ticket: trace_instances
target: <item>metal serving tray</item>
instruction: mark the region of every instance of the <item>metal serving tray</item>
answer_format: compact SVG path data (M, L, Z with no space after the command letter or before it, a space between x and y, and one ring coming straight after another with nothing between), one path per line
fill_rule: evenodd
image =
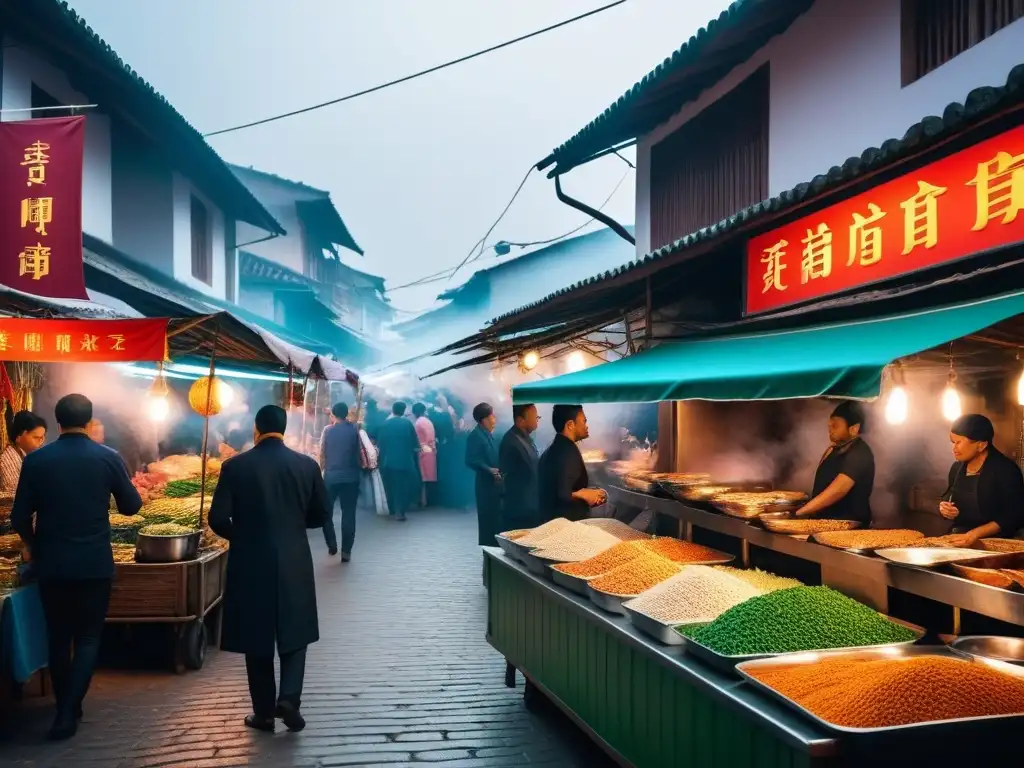
M962 548L904 547L898 548L886 548L875 550L876 555L892 563L899 565L923 568L931 568L956 563L972 562L993 557L1002 557L985 551Z
M666 645L675 646L681 646L685 639L673 629L673 625L662 622L636 610L632 609L624 602L621 607L634 626L641 632Z
M554 583L568 590L584 597L588 597L587 585L588 579L586 578L564 573L549 566L550 576Z
M520 557L522 563L530 572L547 579L551 581L553 570L548 566L561 561L556 561L540 558L530 552L523 552Z
M735 670L753 687L806 717L828 731L850 738L861 739L892 737L901 748L910 749L917 739L941 740L945 745L958 743L953 738L1002 739L1004 744L1016 743L1016 737L1024 720L1024 714L991 716L927 722L877 728L854 728L837 725L822 719L791 699L759 681L749 673L754 670L817 664L830 657L841 657L849 660L868 661L933 656L959 659L990 666L1012 676L1024 679L1024 668L999 661L977 658L943 646L901 646L878 649L871 648L824 652L812 652L788 655L784 658L752 660L738 665Z
M628 595L624 596L614 595L598 591L588 584L586 588L587 596L594 605L603 610L609 613L623 615L627 615L622 603L633 598L637 595Z
M515 559L524 562L524 556L538 547L532 546L524 545L512 540L506 540L509 546L508 553Z
M500 535L496 535L495 538L498 545L505 554L510 558L518 560L519 558L519 552L515 547L513 541Z
M723 655L692 639L681 635L686 652L715 668L735 675L737 664L763 659L776 659L812 653L847 652L864 650L911 647L926 635L926 628L891 617L884 614L880 614L892 622L903 626L915 633L915 639L904 642L830 649L823 649L819 651L795 651L765 654L731 655ZM698 627L707 624L695 623L674 625L673 632L679 627Z
M954 650L972 656L1020 666L1024 664L1024 639L1005 636L961 636L951 643L950 647Z

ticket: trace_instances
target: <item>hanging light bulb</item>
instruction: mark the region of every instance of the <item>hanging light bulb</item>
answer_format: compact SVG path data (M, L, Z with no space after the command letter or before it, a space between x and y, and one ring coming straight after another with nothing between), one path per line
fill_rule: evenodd
M1018 378L1017 389L1017 399L1019 405L1024 405L1024 372L1023 370L1019 379Z
M586 360L582 352L578 350L576 350L569 355L566 361L566 368L571 373L579 372L586 367Z
M893 384L887 397L885 408L885 417L888 423L895 425L903 424L907 420L909 409L908 396L904 384L902 368L897 364L893 371Z
M521 359L521 367L526 371L533 370L539 363L540 358L538 352L534 350L530 350L523 355Z
M956 387L956 377L955 373L951 371L942 398L942 413L945 419L951 422L959 418L962 413L961 397Z
M147 392L145 407L147 415L152 421L161 422L166 420L170 412L169 389L163 369L163 363L160 363L157 374Z

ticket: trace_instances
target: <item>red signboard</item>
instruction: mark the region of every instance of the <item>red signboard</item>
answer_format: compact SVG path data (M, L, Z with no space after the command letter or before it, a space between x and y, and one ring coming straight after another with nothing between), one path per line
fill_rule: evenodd
M0 361L65 362L114 362L163 361L166 353L167 318L110 320L45 319L23 318L0 318Z
M1024 127L1020 127L923 167L907 175L750 240L747 249L745 309L748 315L818 298L1001 247L1024 241Z
M81 206L85 117L48 118L19 122L0 122L0 284L30 294L53 298L87 299L83 270Z

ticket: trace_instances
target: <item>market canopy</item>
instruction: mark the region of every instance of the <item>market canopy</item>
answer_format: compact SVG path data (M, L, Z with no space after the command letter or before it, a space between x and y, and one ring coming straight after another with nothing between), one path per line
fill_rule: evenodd
M646 352L575 373L524 384L512 389L515 403L580 403L647 402L693 399L722 401L745 400L771 400L827 396L864 399L879 396L883 369L894 360L912 355L979 331L1024 312L1024 291L945 307L848 323L766 333L726 336L663 344Z

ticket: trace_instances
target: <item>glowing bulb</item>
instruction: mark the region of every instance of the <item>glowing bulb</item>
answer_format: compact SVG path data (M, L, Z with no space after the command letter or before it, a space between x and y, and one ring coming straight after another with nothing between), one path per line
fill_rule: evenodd
M1018 404L1024 405L1024 372L1022 372L1017 385L1017 394Z
M586 366L586 361L583 353L577 350L571 353L566 360L566 368L571 373L582 371Z
M539 354L535 351L531 350L524 355L522 359L522 366L527 370L533 370L539 363Z
M170 406L168 399L165 397L151 396L146 399L146 408L148 417L153 421L158 422L162 422L166 420L169 414Z
M909 407L907 394L905 389L900 386L895 386L889 393L885 408L885 416L888 423L896 425L904 423L907 419Z
M951 422L960 417L962 413L961 399L956 387L950 384L944 390L942 398L942 413L945 419Z
M226 382L220 379L216 379L218 390L218 396L223 408L229 407L234 402L235 394L234 389Z

